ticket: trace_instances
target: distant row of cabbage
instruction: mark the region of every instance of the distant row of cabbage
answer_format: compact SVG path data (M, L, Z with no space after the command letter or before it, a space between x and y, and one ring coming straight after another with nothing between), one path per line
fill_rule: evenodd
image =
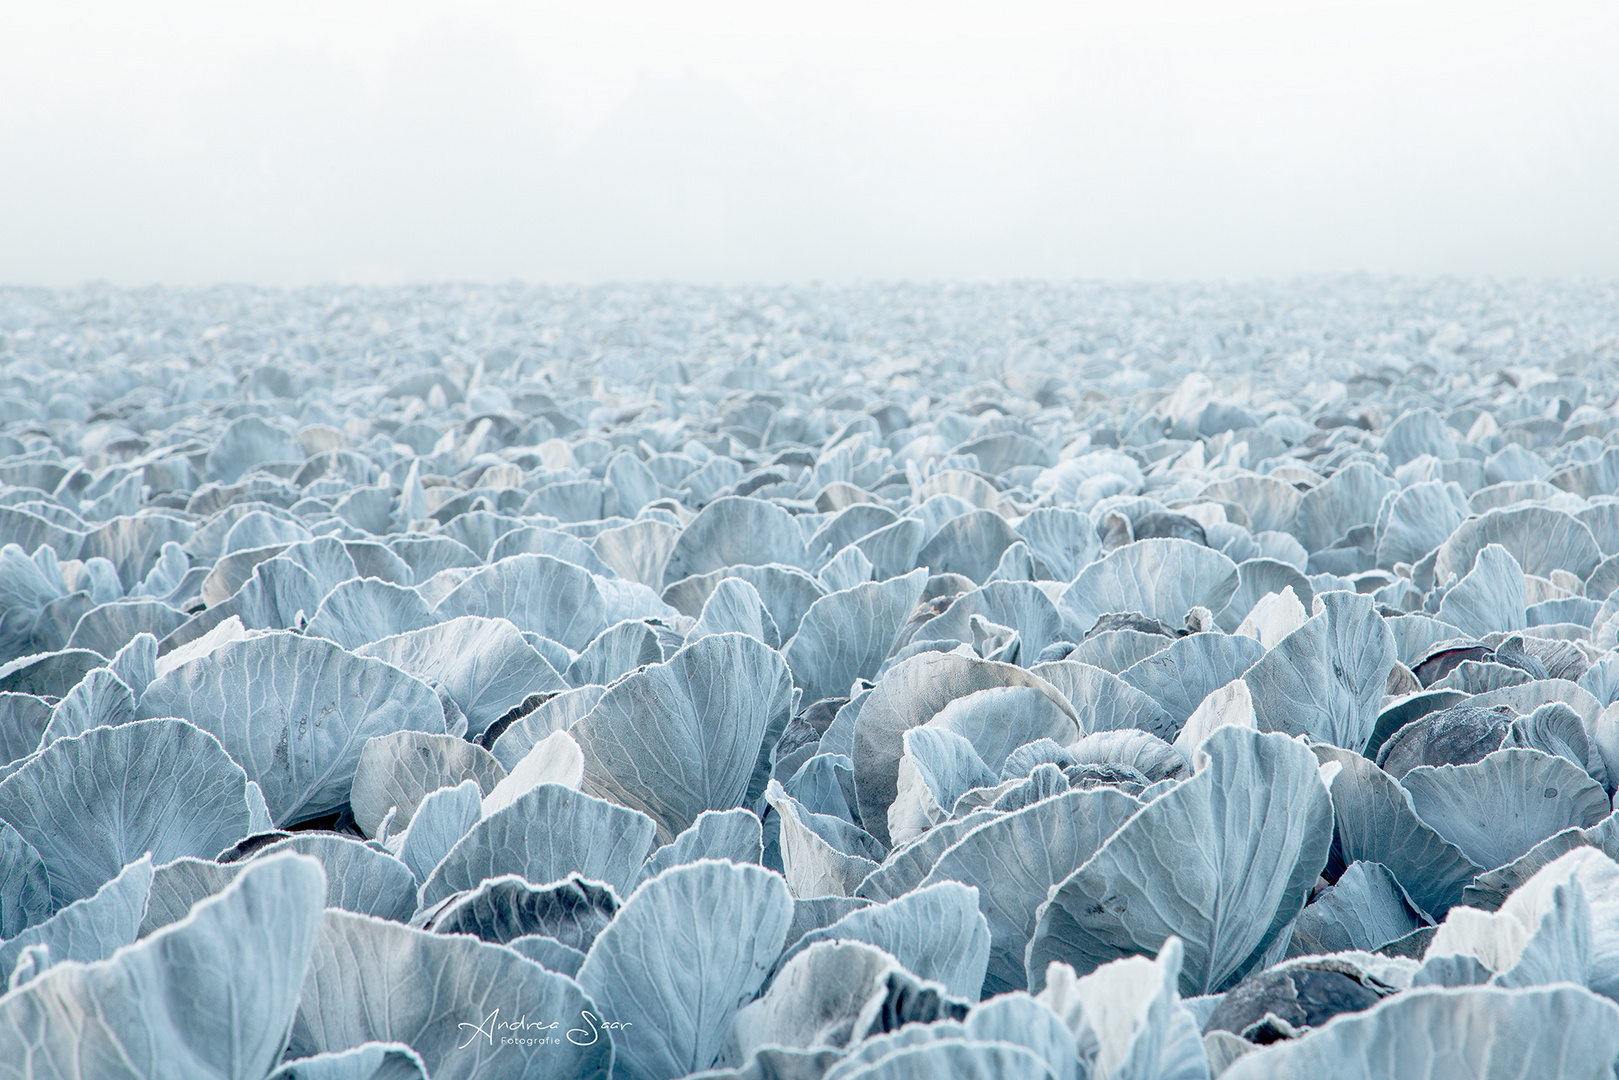
M871 1080L948 1076L1081 1078L1611 1076L1619 1051L1619 419L1600 290L1338 284L1317 289L908 288L820 291L409 289L368 292L0 292L0 977L0 1077L586 1077Z

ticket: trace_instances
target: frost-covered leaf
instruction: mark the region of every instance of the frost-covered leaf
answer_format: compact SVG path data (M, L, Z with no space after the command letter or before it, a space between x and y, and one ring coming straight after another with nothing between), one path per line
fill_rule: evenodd
M948 653L924 653L896 665L887 672L863 706L855 722L853 758L860 817L877 839L887 841L886 813L897 793L899 762L903 752L903 731L925 724L951 701L983 689L1012 686L1036 687L1070 716L1073 709L1057 690L1042 679L1016 666Z
M1251 637L1199 632L1180 639L1167 647L1148 656L1121 674L1123 681L1147 694L1161 705L1175 725L1160 737L1171 737L1209 694L1234 679L1242 677L1266 655L1263 646Z
M1072 581L1080 571L1100 554L1100 541L1089 515L1068 508L1042 507L1026 515L1015 529L1031 550L1059 581Z
M1235 594L1239 581L1236 564L1219 552L1186 540L1163 538L1137 541L1120 548L1085 568L1061 597L1058 605L1065 633L1074 641L1083 640L1103 614L1134 611L1179 628L1189 610L1197 605L1219 613Z
M789 718L792 690L783 658L756 639L738 633L706 637L680 650L667 663L650 666L611 686L594 709L569 730L584 752L585 789L647 813L658 823L659 837L666 842L694 822L700 812L751 804L762 792L770 770L770 755Z
M1317 614L1271 649L1243 675L1252 692L1254 710L1261 730L1278 731L1359 751L1365 746L1375 727L1387 680L1395 662L1395 643L1369 598L1336 590L1316 596Z
M90 672L53 708L50 721L41 737L41 747L62 738L78 735L97 727L121 725L135 718L135 698L129 687L109 668L100 668Z
M1602 789L1578 766L1564 758L1529 749L1503 749L1489 754L1479 761L1466 765L1420 766L1407 772L1400 782L1410 794L1412 805L1418 815L1483 869L1493 869L1515 860L1536 844L1565 828L1593 826L1610 812L1611 804Z
M562 675L570 686L608 685L627 673L664 660L657 632L645 622L638 619L627 619L605 629L584 649Z
M287 1053L295 1057L345 1050L380 1041L406 1043L420 1056L434 1080L468 1080L482 1076L564 1075L605 1080L611 1071L612 1037L598 1030L588 1046L563 1037L555 1045L508 1038L520 1020L561 1023L554 1033L587 1030L582 1012L600 1016L591 999L570 979L548 971L505 948L462 935L439 935L340 910L325 912L303 982Z
M456 892L471 889L487 878L514 873L534 883L557 881L572 873L610 884L621 896L629 893L652 846L655 824L643 814L559 785L543 784L518 799L510 806L477 822L447 853L424 882L419 899L422 906L433 904Z
M1060 960L1087 972L1117 957L1157 950L1172 934L1185 940L1187 964L1180 977L1186 992L1207 993L1227 987L1247 973L1298 912L1326 859L1331 842L1332 802L1317 776L1315 758L1303 747L1284 736L1222 726L1205 742L1209 766L1144 807L1109 839L1090 860L1059 884L1041 909L1026 959L1031 990L1041 988L1049 961Z
M357 825L367 836L373 836L391 808L397 810L391 827L396 833L407 828L420 801L431 792L473 778L487 795L506 777L506 772L488 751L455 736L403 731L368 739L358 756L349 803Z
M1081 866L1140 806L1137 800L1112 788L1068 792L978 825L940 855L922 885L952 880L974 886L992 938L985 993L994 994L1026 987L1024 950L1034 931L1037 909L1046 901L1048 890Z
M45 945L51 965L70 960L88 962L105 959L118 949L135 941L142 927L153 879L153 869L150 857L142 856L124 868L92 895L68 904L46 921L29 927L0 944L0 971L11 973L25 949Z
M287 1062L271 1073L267 1080L418 1080L429 1080L425 1065L415 1051L401 1043L369 1042L349 1050L326 1054L317 1054Z
M929 724L903 732L905 750L900 763L897 794L887 813L888 827L893 844L904 844L915 840L927 830L950 816L957 800L971 789L996 785L997 773L991 770L969 740L960 733Z
M1366 462L1354 462L1337 471L1325 482L1303 494L1292 531L1310 553L1321 551L1349 533L1356 526L1375 523L1384 495L1399 489L1398 483Z
M1525 584L1523 571L1507 549L1493 542L1479 549L1471 567L1460 580L1445 593L1437 617L1469 635L1481 638L1491 632L1521 630L1525 627L1524 602Z
M503 809L540 784L551 783L577 789L583 780L583 754L576 741L565 731L558 731L537 743L514 767L511 772L489 789L483 800L483 814L487 816Z
M154 719L109 728L100 726L80 736L60 739L0 783L0 818L10 823L43 859L55 907L86 897L147 851L158 864L184 856L209 858L248 834L251 825L246 776L213 736L182 720Z
M416 631L440 621L419 594L409 588L372 578L355 578L337 585L322 600L310 619L306 631L309 635L324 637L352 650L394 635Z
M1294 956L1326 954L1352 950L1373 951L1426 925L1426 921L1390 871L1380 864L1357 861L1349 866L1331 887L1321 892L1301 913L1294 928L1289 953Z
M469 934L491 943L508 944L524 936L541 935L580 952L588 949L598 933L610 923L622 904L611 887L575 876L547 885L535 885L514 874L487 879L474 889L453 895L412 921L413 926L443 934Z
M822 941L800 951L778 971L766 993L737 1012L726 1058L738 1062L762 1046L811 1047L846 1047L872 1035L895 1030L906 1024L919 1026L966 1017L968 1004L944 997L942 985L924 983L905 972L896 959L879 948L860 941Z
M1379 567L1392 568L1399 563L1415 563L1442 544L1469 515L1469 508L1459 485L1428 481L1406 487L1395 495L1378 541L1376 562Z
M1438 1080L1490 1080L1543 1075L1556 1080L1596 1080L1605 1074L1619 1048L1619 1007L1576 986L1516 990L1478 987L1461 989L1420 989L1390 997L1371 1009L1238 1058L1222 1076L1224 1080L1280 1080L1292 1077L1333 1075L1358 1080L1397 1076L1420 1076Z
M1227 633L1243 633L1260 638L1268 647L1293 627L1271 636L1253 631L1260 625L1276 622L1276 614L1266 612L1280 595L1291 592L1292 604L1302 609L1313 601L1313 589L1308 578L1296 567L1273 559L1252 558L1238 564L1239 586L1224 609L1217 614L1216 624Z
M927 574L918 569L902 577L863 584L847 590L826 595L813 603L782 653L792 670L794 682L803 688L808 701L846 696L854 679L871 679L890 652L920 598Z
M187 856L154 868L144 917L139 926L138 937L146 937L155 930L182 920L197 902L222 891L250 862L221 864L212 860Z
M1157 701L1109 671L1070 659L1032 665L1029 671L1051 683L1070 703L1079 717L1081 729L1086 733L1127 728L1136 728L1165 737L1175 729L1176 723Z
M759 817L744 807L725 811L706 811L699 815L694 823L667 844L657 849L648 859L642 871L641 879L646 880L669 868L705 859L725 859L738 863L758 863L762 857L763 839Z
M0 819L0 940L14 937L28 927L41 922L49 917L53 908L47 871L40 855L9 822Z
M408 828L397 839L390 837L391 850L395 850L419 883L425 882L433 870L451 850L482 818L482 793L475 780L467 780L456 786L441 788L427 795L422 801Z
M585 953L544 935L528 935L509 942L507 947L547 969L572 978L576 976L585 959Z
M781 564L802 568L808 561L803 535L788 513L772 503L753 498L726 496L707 505L683 530L665 566L663 584L667 586L690 576L739 565Z
M720 581L735 577L741 578L753 586L769 611L783 640L789 640L797 631L804 615L815 601L826 594L826 589L802 569L776 564L762 566L736 565L685 578L665 588L662 594L663 600L685 615L698 619L706 602Z
M513 624L505 620L467 616L448 620L428 628L384 638L355 650L356 655L380 659L440 688L459 706L467 718L469 734L475 735L533 693L556 693L566 686L560 675L536 653Z
M327 876L326 906L397 921L407 920L415 909L416 879L402 861L363 842L344 836L325 834L295 835L255 852L254 859L265 858L282 851L292 851L320 859Z
M1006 626L1016 631L1019 643L1015 661L1029 667L1044 648L1062 635L1062 623L1055 606L1043 591L1031 582L1013 581L993 581L980 588L957 597L946 611L927 623L923 632L929 638L958 640L971 644L975 641L971 617L978 616L992 623Z
M929 719L925 726L955 733L967 739L992 774L998 776L1009 754L1017 748L1042 739L1051 739L1061 746L1076 741L1082 734L1073 717L1041 688L1030 686L1004 686L980 690L949 702Z
M179 716L212 733L261 788L276 823L286 824L327 813L346 804L360 754L368 738L405 730L444 733L444 715L435 695L424 683L381 661L353 656L330 642L289 633L274 633L228 644L157 679L141 697L140 717Z
M0 1001L0 1075L37 1080L86 1080L90 1077L175 1077L181 1080L245 1080L265 1076L279 1060L299 1001L300 987L320 925L325 886L318 862L299 856L287 855L254 864L219 895L200 904L188 917L95 964L60 964Z
M433 610L446 620L468 615L507 620L521 630L542 634L576 651L583 650L608 623L606 603L594 577L587 570L548 555L519 554L475 571L440 600Z
M1168 1080L1202 1080L1208 1073L1196 1022L1180 998L1179 987L1185 984L1183 969L1185 947L1179 939L1170 937L1152 958L1134 956L1112 961L1079 979L1068 965L1053 964L1046 977L1040 999L1051 1007L1078 1014L1082 1028L1075 1042L1084 1047L1095 1046L1092 1075L1123 1080L1138 1077Z
M1018 535L1000 514L986 509L979 509L954 517L944 523L922 546L915 556L916 565L928 567L933 574L958 573L979 584L987 581L1007 547L1018 541Z
M792 916L792 902L782 878L760 867L706 860L665 871L636 890L611 924L597 936L578 975L578 984L594 999L604 1017L626 1026L613 1032L619 1070L627 1077L666 1080L712 1066L720 1056L737 1009L758 991L783 945Z
M931 881L895 900L859 908L825 927L806 932L783 957L784 961L820 941L847 940L865 941L892 955L910 971L924 979L942 984L951 995L977 1001L983 984L991 946L990 928L979 908L979 889L953 880Z
M1460 576L1467 573L1479 552L1491 543L1502 545L1525 573L1545 577L1554 569L1568 570L1583 581L1602 559L1602 554L1588 528L1570 514L1544 506L1522 506L1492 510L1463 522L1437 550L1433 571L1436 580L1442 584L1453 574Z
M785 875L794 897L850 896L862 881L877 868L886 851L882 843L865 830L844 819L808 811L772 779L764 796L780 818L780 846Z
M663 587L664 570L680 534L680 529L663 521L653 520L641 520L599 532L591 542L592 549L605 565L620 577L659 590Z
M1481 868L1416 814L1406 793L1392 777L1358 754L1322 746L1314 751L1323 762L1333 762L1338 768L1329 780L1335 819L1332 861L1345 867L1358 861L1379 864L1389 869L1421 908L1438 919L1461 899L1462 891Z
M687 643L712 634L741 632L757 638L774 649L783 644L774 620L755 587L742 578L727 578L719 582L704 604L696 625L687 636Z

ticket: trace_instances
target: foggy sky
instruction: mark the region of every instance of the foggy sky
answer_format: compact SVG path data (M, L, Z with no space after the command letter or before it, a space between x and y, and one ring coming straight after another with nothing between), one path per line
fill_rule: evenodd
M0 282L64 285L95 279L134 284L657 279L736 281L1053 277L1246 278L1341 272L1619 278L1619 4L1596 2L1184 3L675 3L280 2L123 4L0 0Z

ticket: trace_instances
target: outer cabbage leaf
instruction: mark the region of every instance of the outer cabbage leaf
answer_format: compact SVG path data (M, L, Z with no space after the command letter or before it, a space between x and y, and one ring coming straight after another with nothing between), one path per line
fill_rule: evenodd
M211 735L180 719L153 719L110 728L102 727L52 744L0 784L0 813L39 854L47 871L56 908L89 895L148 850L159 864L184 856L211 857L249 833L252 823L247 797L248 778Z
M25 929L48 918L53 908L47 871L40 855L11 824L0 819L0 940L14 937Z
M401 1043L368 1042L349 1050L327 1054L319 1054L287 1062L271 1073L267 1080L419 1080L429 1080L425 1065L415 1051Z
M335 586L321 601L306 627L307 634L327 638L350 650L384 638L434 625L441 620L414 589L371 578L354 578Z
M1297 920L1289 948L1289 956L1321 955L1350 950L1374 951L1428 924L1390 871L1380 864L1357 861L1305 908Z
M282 851L292 851L320 859L327 876L326 906L397 921L407 920L415 910L417 880L402 861L363 842L340 835L304 833L282 840L255 854L254 859L265 858Z
M1265 649L1257 640L1241 635L1226 635L1209 632L1189 635L1139 661L1120 676L1123 681L1154 698L1174 721L1174 729L1160 737L1171 738L1208 695L1233 680L1242 677L1264 657Z
M490 943L507 944L526 936L543 936L580 952L588 949L596 936L614 917L621 905L617 895L609 886L575 876L547 885L535 885L514 874L485 880L476 889L456 894L414 921L413 925L443 934L470 934Z
M0 972L12 973L25 948L47 946L50 965L69 960L87 962L105 959L118 949L135 941L141 930L153 879L151 857L143 856L127 866L91 896L73 902L42 923L29 927L0 945Z
M0 1001L0 1076L32 1080L74 1080L165 1077L180 1080L252 1080L265 1076L279 1060L298 1004L301 983L320 925L325 885L318 862L299 856L287 855L254 864L219 895L200 903L188 917L98 963L58 965Z
M1375 610L1371 598L1343 592L1327 592L1315 598L1319 612L1268 651L1243 676L1252 691L1253 706L1260 729L1298 735L1360 751L1373 733L1396 651L1393 637Z
M1325 549L1357 526L1375 523L1384 496L1399 489L1399 483L1365 462L1354 462L1337 471L1327 481L1303 494L1292 530L1308 552L1314 553Z
M972 645L974 638L971 616L978 615L992 623L1009 627L1017 632L1019 644L1015 659L1028 667L1046 647L1062 635L1062 621L1055 607L1044 591L1032 582L1010 581L993 581L975 590L957 597L946 611L927 623L924 632L927 638L959 640Z
M277 825L293 823L336 810L347 802L360 754L368 738L404 730L444 733L444 714L436 696L424 683L381 661L357 657L328 642L291 633L273 633L228 644L157 679L141 697L139 716L182 716L213 734L259 785Z
M588 878L607 882L622 895L629 893L651 848L656 825L641 813L556 784L542 784L504 809L476 823L433 870L422 887L418 902L426 907L454 893L475 888L484 880L513 872L534 883L554 882L576 872Z
M1035 927L1037 909L1044 903L1051 888L1081 866L1141 805L1135 798L1109 787L1069 792L980 824L941 854L921 884L956 881L975 887L992 938L985 993L994 994L1026 987L1024 952Z
M1348 1015L1296 1039L1286 1040L1238 1058L1222 1076L1223 1080L1263 1080L1326 1075L1356 1080L1415 1075L1437 1080L1506 1080L1539 1075L1554 1080L1598 1080L1608 1074L1619 1047L1619 1007L1578 987L1562 986L1521 990L1495 988L1421 989L1395 995L1362 1013Z
M1088 734L1100 731L1136 728L1166 738L1179 725L1155 699L1105 669L1070 659L1033 665L1030 671L1051 683L1073 706L1079 717L1082 731Z
M733 633L705 637L679 651L667 663L655 665L626 677L607 690L592 712L569 729L585 755L585 789L649 814L658 824L659 838L665 843L693 823L701 812L751 804L760 795L769 776L773 749L789 719L791 692L788 669L781 656L751 636Z
M797 684L803 688L806 701L846 696L855 679L871 679L891 650L921 596L926 579L925 571L915 570L905 576L860 585L821 597L812 604L795 634L782 651Z
M1297 914L1326 860L1331 840L1332 804L1309 750L1284 736L1229 726L1218 728L1203 745L1211 760L1203 770L1146 805L1083 865L1056 887L1041 911L1025 960L1032 990L1043 986L1048 962L1059 959L1087 972L1116 957L1157 950L1172 934L1185 940L1187 965L1180 978L1183 993L1202 994L1230 987L1252 968Z
M896 796L903 732L926 723L951 701L982 689L1004 686L1031 686L1042 690L1063 712L1073 715L1072 707L1055 688L1044 680L1016 666L947 653L924 653L895 665L883 677L855 719L853 757L860 818L876 838L887 843L887 811Z
M633 1080L669 1080L713 1065L719 1057L738 1008L758 991L783 945L792 916L792 902L782 878L762 868L707 860L667 870L641 886L593 943L578 976L579 985L597 1002L605 1018L627 1026L614 1032L619 1071Z
M397 808L390 830L397 833L407 828L423 798L439 788L456 785L467 779L475 779L486 796L508 774L487 750L454 736L404 731L368 739L359 756L349 802L356 824L365 835L373 838L390 810Z
M469 735L476 736L531 694L559 692L567 687L561 676L524 640L520 631L509 621L468 616L452 619L423 629L384 638L355 650L356 655L380 659L438 687L451 698L467 717Z
M1082 640L1102 615L1117 612L1138 612L1172 626L1180 626L1189 610L1198 605L1217 613L1225 608L1240 583L1235 563L1221 553L1184 539L1157 538L1137 541L1120 548L1085 568L1060 598L1058 605L1066 634L1074 641Z
M797 631L802 618L815 601L826 594L826 589L803 569L777 564L763 566L743 565L732 566L685 578L665 588L661 599L682 614L697 619L719 581L738 576L754 586L770 613L783 640L789 640Z
M593 575L580 567L548 555L518 554L474 572L440 600L434 610L444 619L468 615L506 619L522 630L541 634L576 651L583 650L608 623L606 603Z
M1323 746L1314 748L1318 759L1337 765L1329 784L1333 800L1335 829L1332 864L1342 868L1359 861L1382 865L1391 871L1422 910L1439 919L1462 898L1463 889L1482 869L1416 814L1406 793L1394 779L1366 758L1348 751Z
M895 958L875 946L856 941L825 941L807 947L784 965L765 994L737 1013L725 1060L736 1063L766 1045L803 1048L849 1046L873 1034L895 1030L906 1024L916 1027L966 1017L968 1004L943 997L943 986L921 982L905 971Z
M1438 612L1438 618L1458 628L1466 635L1481 638L1491 632L1521 630L1525 628L1525 574L1510 553L1502 545L1491 543L1479 549L1470 570L1445 593Z
M729 632L741 632L757 638L774 649L782 645L778 628L758 592L749 582L740 578L728 578L719 582L704 604L696 625L687 636L688 643L704 636Z
M1182 941L1172 937L1165 942L1154 960L1140 955L1113 961L1078 979L1071 967L1054 963L1048 970L1046 984L1038 999L1067 1021L1084 1058L1093 1058L1092 1075L1117 1080L1206 1080L1208 1067L1198 1035L1198 1023L1179 995L1185 950Z
M1433 571L1436 581L1443 585L1453 573L1459 577L1470 569L1479 551L1491 543L1500 544L1510 553L1525 573L1545 577L1554 569L1568 570L1583 581L1602 560L1602 553L1588 527L1568 513L1546 506L1520 506L1492 510L1463 522L1436 551Z
M548 971L505 948L462 935L440 935L338 910L326 911L304 980L288 1051L294 1057L351 1049L375 1041L406 1043L420 1056L434 1080L467 1080L486 1076L607 1078L611 1072L612 1037L590 1026L581 1013L599 1015L593 1003L572 980ZM526 1033L510 1027L526 1018L531 1022L559 1022L560 1028L545 1033L558 1036L569 1030L596 1034L588 1046L563 1037L553 1044L503 1036Z
M727 495L707 505L683 530L665 566L662 583L666 587L687 577L737 565L783 564L795 567L807 566L808 558L803 535L790 514L774 504L760 499Z
M603 630L569 666L563 674L564 680L571 686L608 685L627 673L664 660L657 632L647 623L638 619L625 619Z
M980 909L979 890L952 880L933 881L890 902L866 906L851 912L825 927L808 931L782 957L783 963L818 941L859 940L885 950L918 977L942 984L951 995L978 1001L991 949L990 929Z
M475 780L467 780L453 787L440 788L423 799L410 825L400 837L390 839L390 847L410 869L418 883L425 882L433 870L462 838L482 819L482 793Z
M667 844L657 849L648 859L642 871L642 880L648 879L670 868L703 859L724 859L738 863L759 863L762 857L763 839L760 820L751 810L741 807L725 811L704 811L694 823Z
M1535 750L1514 748L1495 751L1468 765L1419 766L1408 771L1401 780L1418 815L1477 864L1487 870L1506 865L1562 829L1591 827L1608 815L1612 807L1602 788L1580 767L1562 757Z

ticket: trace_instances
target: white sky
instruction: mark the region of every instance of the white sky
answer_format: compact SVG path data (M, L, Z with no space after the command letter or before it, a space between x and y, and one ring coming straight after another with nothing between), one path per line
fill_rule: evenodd
M660 278L708 281L1046 276L1275 277L1342 271L1619 277L1619 4L1611 0L1268 2L1257 0L924 3L824 0L802 4L590 0L526 3L331 0L93 3L70 0L0 0L0 282L69 284L91 279L144 283Z

